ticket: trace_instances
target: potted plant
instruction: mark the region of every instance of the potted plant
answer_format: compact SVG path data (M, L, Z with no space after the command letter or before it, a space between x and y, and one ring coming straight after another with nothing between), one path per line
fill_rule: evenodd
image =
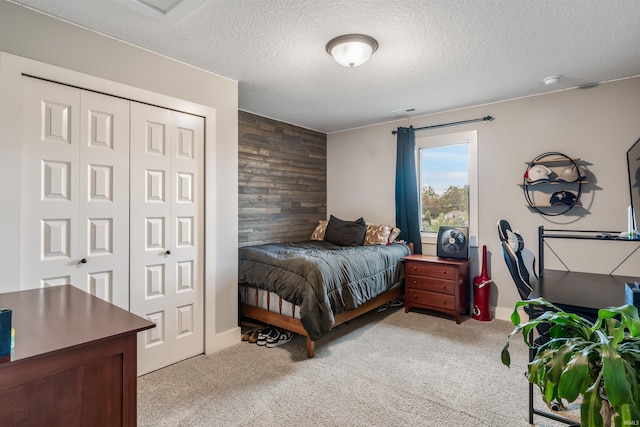
M556 402L562 405L563 399L571 403L582 395L582 402L580 406L581 427L610 426L612 421L618 426L640 426L640 321L637 308L632 305L600 309L595 323L576 314L567 312L541 298L517 302L510 319L516 327L507 337L501 355L503 364L510 367L509 338L520 332L533 357L528 365L527 379L541 390L544 401L548 403ZM538 317L522 323L517 309L525 306L544 307L544 313ZM548 336L534 341L535 330L541 326L543 330L548 327Z

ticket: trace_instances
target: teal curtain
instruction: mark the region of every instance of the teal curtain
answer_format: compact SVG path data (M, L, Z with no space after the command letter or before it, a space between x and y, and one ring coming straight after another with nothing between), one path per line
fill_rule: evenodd
M399 238L408 242L412 242L414 246L414 253L418 254L422 254L420 229L421 215L419 209L419 195L416 168L415 151L415 129L411 126L408 128L399 127L397 130L397 151L396 174L396 187L395 191L396 203L396 225L401 231Z

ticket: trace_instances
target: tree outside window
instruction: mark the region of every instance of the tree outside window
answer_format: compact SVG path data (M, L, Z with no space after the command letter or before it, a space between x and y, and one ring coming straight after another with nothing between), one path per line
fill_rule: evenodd
M469 226L469 152L468 142L458 142L450 144L419 148L420 191L422 232L437 232L440 225Z

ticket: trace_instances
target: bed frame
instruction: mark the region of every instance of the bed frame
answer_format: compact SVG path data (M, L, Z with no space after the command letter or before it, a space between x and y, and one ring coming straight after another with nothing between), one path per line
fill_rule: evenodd
M313 358L315 354L315 343L308 335L300 320L294 317L294 312L290 315L282 314L282 298L278 296L278 305L280 309L278 313L274 312L258 307L258 288L252 288L255 292L255 305L247 303L240 303L242 315L249 318L280 328L299 334L306 337L306 350L308 358ZM404 286L400 284L370 300L353 310L345 311L334 316L334 327L351 320L357 317L394 300L402 296L404 292ZM245 287L245 301L250 301L253 296L249 297L249 287ZM410 252L413 253L413 244L409 243ZM269 303L270 294L267 294L267 307Z
M306 342L307 358L313 358L315 353L315 342L310 339L300 320L288 315L269 311L265 309L246 303L241 303L241 308L243 316L280 328L302 335L306 337ZM345 311L334 316L334 327L353 319L361 315L400 297L404 292L404 286L400 285L385 292L370 300L353 310ZM245 301L249 301L249 288L245 286ZM258 296L258 288L251 288L256 290L256 304ZM279 304L281 308L282 305L281 297L276 297L280 299Z

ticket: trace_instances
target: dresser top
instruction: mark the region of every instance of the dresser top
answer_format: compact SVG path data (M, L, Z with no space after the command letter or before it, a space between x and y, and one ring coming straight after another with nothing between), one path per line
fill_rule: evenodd
M464 260L444 258L439 257L430 255L413 254L402 258L406 261L413 261L435 263L442 264L459 266L469 264L472 260Z
M70 285L50 287L0 294L0 308L12 309L12 326L16 329L15 347L10 359L14 361L89 343L151 328L155 326L152 322L133 314Z

